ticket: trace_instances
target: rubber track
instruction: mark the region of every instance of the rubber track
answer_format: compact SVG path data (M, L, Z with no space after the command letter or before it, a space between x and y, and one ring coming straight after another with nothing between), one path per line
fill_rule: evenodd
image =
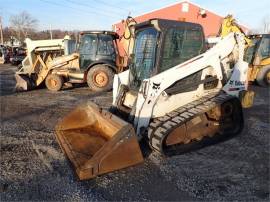
M165 141L167 136L176 128L182 125L199 115L203 114L213 108L235 97L223 93L221 94L214 93L216 94L210 94L203 97L179 108L165 115L165 116L153 119L149 125L148 132L148 137L150 146L155 150L162 154L165 154L163 150L163 141Z

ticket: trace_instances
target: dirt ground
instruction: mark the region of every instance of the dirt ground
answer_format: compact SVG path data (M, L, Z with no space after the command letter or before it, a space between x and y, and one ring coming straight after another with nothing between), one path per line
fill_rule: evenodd
M50 200L57 201L64 200L77 201L86 200L90 201L103 200L134 200L189 201L200 200L204 201L215 200L226 201L233 200L248 201L252 200L261 201L269 201L269 164L270 152L269 95L270 91L266 88L254 87L256 94L255 102L253 108L244 110L245 118L245 128L241 134L226 141L184 154L167 158L162 158L155 155L150 155L143 164L98 177L92 180L79 181L74 174L69 163L57 144L54 134L54 128L58 119L64 116L74 107L81 103L91 100L106 108L110 105L112 93L93 93L86 87L67 89L60 92L51 92L46 89L39 89L27 92L17 93L13 91L15 83L14 76L15 67L0 65L1 105L1 133L0 137L1 145L0 161L1 165L0 170L0 201L31 200Z

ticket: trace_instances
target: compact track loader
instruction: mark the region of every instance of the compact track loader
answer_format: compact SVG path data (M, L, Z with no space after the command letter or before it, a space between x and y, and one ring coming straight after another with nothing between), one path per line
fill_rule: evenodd
M115 75L113 87L113 101L110 112L100 108L96 104L89 102L78 107L56 125L56 137L63 151L68 157L75 169L77 174L81 180L92 178L98 175L133 165L143 162L143 157L139 143L144 140L148 143L152 150L164 155L173 155L187 146L195 142L199 142L206 138L233 135L241 132L243 125L242 107L252 106L252 95L248 91L247 73L248 65L243 59L245 44L245 37L240 33L231 33L218 42L214 47L206 51L203 30L198 24L160 19L155 19L135 25L133 31L135 42L129 69L119 74Z

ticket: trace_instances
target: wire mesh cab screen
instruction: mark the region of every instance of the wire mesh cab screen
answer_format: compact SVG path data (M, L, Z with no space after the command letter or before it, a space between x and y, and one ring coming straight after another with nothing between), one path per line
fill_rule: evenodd
M138 89L140 86L142 81L147 78L151 77L152 73L154 70L155 61L155 57L157 38L158 33L156 29L152 28L147 28L137 33L136 34L135 46L134 51L134 57L132 62L130 66L131 73L130 76L130 87L133 88Z

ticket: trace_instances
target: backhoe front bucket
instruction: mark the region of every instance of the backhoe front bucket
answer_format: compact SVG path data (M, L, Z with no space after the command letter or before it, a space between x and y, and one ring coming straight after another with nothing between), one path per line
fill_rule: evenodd
M31 90L33 87L31 80L27 75L19 74L15 74L16 83L15 90L18 91L24 91Z
M138 142L137 137L131 124L127 123L116 116L106 111L101 109L93 103L89 102L78 107L60 121L56 127L56 137L63 151L67 156L73 165L80 180L92 178L98 175L130 166L143 162L143 157Z

